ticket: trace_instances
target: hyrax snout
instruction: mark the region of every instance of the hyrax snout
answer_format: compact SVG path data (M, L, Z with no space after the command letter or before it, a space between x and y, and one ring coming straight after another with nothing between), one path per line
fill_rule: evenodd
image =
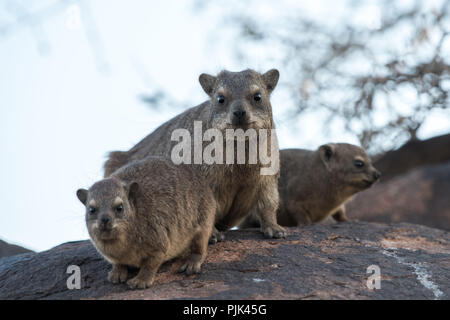
M80 188L77 192L78 199L86 206L86 223L89 234L95 247L113 266L107 278L114 283L127 282L131 288L146 288L152 284L156 273L162 263L187 253L189 258L180 270L189 274L198 273L205 258L209 238L212 231L216 206L212 192L206 182L188 166L183 165L175 166L168 160L155 157L131 163L114 172L111 176L96 183L88 190ZM127 281L128 273L127 266L138 267L139 271L135 277Z

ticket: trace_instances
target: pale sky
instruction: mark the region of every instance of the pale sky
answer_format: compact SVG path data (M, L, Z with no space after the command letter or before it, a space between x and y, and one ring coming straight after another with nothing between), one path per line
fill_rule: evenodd
M207 99L198 82L199 73L206 72L214 74L223 69L234 71L250 68L263 72L275 67L279 69L283 80L283 67L269 64L265 58L256 56L250 61L237 62L232 51L233 33L222 32L218 38L213 33L215 24L221 17L221 11L216 7L194 15L191 3L178 1L123 1L97 0L88 2L101 41L100 52L104 53L107 69L99 72L95 56L85 34L86 22L72 17L80 8L74 5L45 20L41 30L50 47L48 53L40 54L37 48L36 28L31 29L26 26L0 38L0 145L2 152L0 171L0 189L3 208L0 218L0 238L39 251L48 249L63 242L88 238L84 220L84 208L74 194L79 187L87 188L102 177L106 152L113 150L127 150L162 123L180 112L168 106L161 106L159 111L152 110L138 99L138 95L161 87L179 101L186 101L186 108L200 103ZM316 125L318 115L306 115L298 121L295 130L289 130L280 119L286 109L284 92L275 90L272 102L281 147L299 147L314 148L326 141ZM294 1L285 1L312 14L338 13L340 7L325 1L303 2L300 6ZM450 127L450 120L439 125L427 124L421 138L443 133ZM0 1L0 26L14 21ZM333 137L335 141L358 143L353 137L337 132ZM34 1L30 10L46 6L51 0ZM258 8L262 14L271 14L273 8L266 4ZM29 5L31 2L12 0Z

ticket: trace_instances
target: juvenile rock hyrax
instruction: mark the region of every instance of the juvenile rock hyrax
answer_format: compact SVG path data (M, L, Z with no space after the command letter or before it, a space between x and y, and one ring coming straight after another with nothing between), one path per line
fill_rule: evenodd
M279 79L279 72L273 69L263 74L250 70L239 72L222 71L216 76L205 74L200 75L199 82L209 97L207 101L180 114L162 125L127 152L111 152L105 166L105 178L118 168L130 162L145 158L150 155L161 155L171 158L175 146L179 144L181 139L189 139L188 144L191 148L188 153L182 152L184 159L190 161L192 167L207 179L217 202L215 225L211 242L223 239L223 235L217 230L224 231L237 225L254 209L261 222L261 231L268 237L280 238L285 236L285 230L277 224L276 215L279 199L278 191L279 161L279 149L274 129L270 96ZM241 164L237 161L236 148L232 151L225 147L227 142L238 143L235 135L227 139L227 130L236 132L251 129L258 132L265 131L267 138L265 147L258 149L260 154L263 149L271 160L269 165L258 156L254 165L248 160L248 152L246 152L246 161ZM207 137L206 129L217 129L222 136ZM212 163L208 163L202 158L208 151L217 159ZM182 128L189 137L171 136ZM260 169L273 168L274 173L262 175ZM212 142L222 146L211 151ZM245 143L248 151L250 142L256 140L248 138ZM229 156L234 157L234 161L229 164ZM204 130L205 136L201 136Z
M280 151L280 162L281 170L279 182L280 204L278 212L278 222L284 226L300 226L322 221L331 215L335 221L341 222L348 220L345 213L345 203L352 195L369 187L380 178L380 172L373 167L369 158L363 149L354 145L343 143L330 143L321 146L315 151L299 149L286 149ZM257 219L251 215L240 227L249 227L257 225Z
M188 252L191 254L179 272L198 273L206 255L207 247L214 223L215 205L213 194L205 180L187 165L174 166L170 160L151 157L145 160L135 162L121 168L108 177L94 184L89 190L81 189L77 191L78 198L86 207L86 221L88 232L95 247L113 266L107 278L114 283L125 282L128 275L127 265L139 268L138 275L127 281L130 288L145 288L150 286L158 269L164 262Z

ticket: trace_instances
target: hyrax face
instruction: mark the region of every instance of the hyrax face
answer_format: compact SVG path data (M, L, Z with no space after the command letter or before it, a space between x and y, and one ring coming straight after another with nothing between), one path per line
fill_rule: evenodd
M273 69L261 75L261 74L252 70L247 70L240 72L235 72L223 71L216 77L206 74L200 75L199 80L201 85L204 90L211 98L212 112L212 126L220 130L240 128L244 130L249 128L258 129L264 128L268 129L272 128L272 111L270 101L270 95L278 82L279 74L277 70Z
M137 183L133 183L128 186L124 185L116 179L108 178L95 183L89 190L81 189L77 190L77 196L82 203L86 206L86 212L85 219L89 234L94 241L110 241L119 240L126 229L127 223L134 214L135 207L134 202L136 192L138 187Z
M321 158L325 166L334 180L351 194L368 188L379 179L381 175L379 171L374 168L368 156L362 148L350 144L341 143L337 144L327 144L320 147L319 150Z

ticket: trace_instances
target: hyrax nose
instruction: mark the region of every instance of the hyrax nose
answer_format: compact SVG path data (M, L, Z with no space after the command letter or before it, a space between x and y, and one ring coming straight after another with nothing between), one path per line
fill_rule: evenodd
M377 170L375 170L373 174L374 179L377 180L381 177L381 173Z
M238 111L234 111L233 114L240 120L244 118L246 114L246 111L242 110L236 110Z
M101 224L106 226L110 221L110 218L107 216L102 216L100 219Z

